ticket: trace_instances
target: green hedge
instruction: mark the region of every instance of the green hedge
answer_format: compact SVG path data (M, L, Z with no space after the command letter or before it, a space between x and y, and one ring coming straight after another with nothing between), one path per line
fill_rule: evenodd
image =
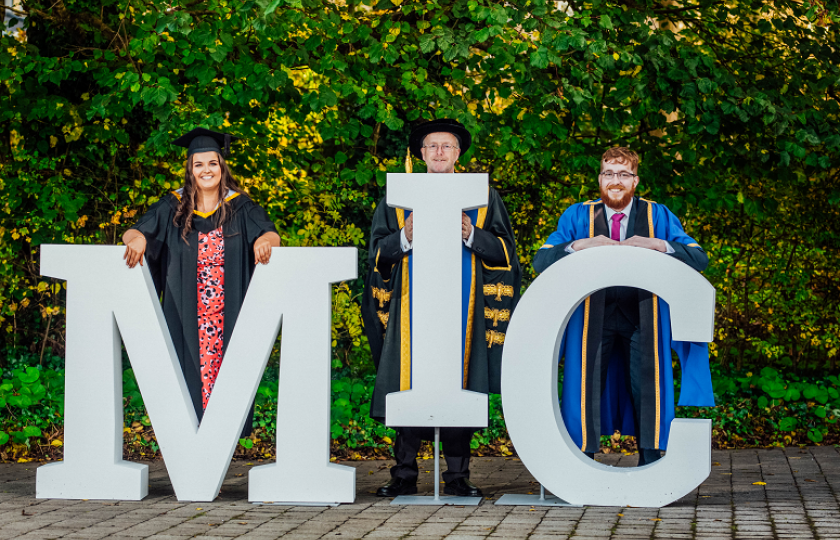
M432 0L427 2L300 0L187 1L75 0L27 0L25 31L0 36L0 355L64 353L64 284L38 275L39 246L44 243L112 244L158 198L181 184L184 154L170 144L174 137L198 124L243 136L228 162L248 193L268 211L289 246L357 246L362 277L366 271L366 244L373 208L384 194L386 173L403 171L409 128L420 120L444 116L459 118L474 134L474 146L461 158L461 171L489 173L509 210L527 283L535 277L529 263L565 207L597 196L597 160L607 146L630 145L642 155L640 195L668 205L709 253L712 262L705 274L719 292L713 360L727 369L758 370L768 366L798 375L837 372L840 341L840 162L840 56L836 2L825 4L797 0L696 2L675 8L654 0L569 2L562 12L553 0ZM337 305L336 359L363 372L366 348L357 314L361 280L346 285L347 302Z
M785 377L772 368L765 368L759 373L724 374L719 371L714 372L713 383L718 406L714 408L678 407L678 418L710 418L713 422L713 444L715 448L769 447L803 444L840 444L840 377L831 375L820 378ZM20 366L5 370L0 385L0 456L4 459L60 459L63 433L64 374L62 368L27 366L27 358L14 362ZM369 375L362 378L341 377L332 380L332 403L330 432L333 455L340 458L389 458L394 431L368 417L374 377ZM269 370L258 388L252 437L240 440L236 456L258 459L273 457L276 443L277 379ZM131 369L125 369L123 379L125 414L124 440L126 452L133 457L150 458L159 454L157 442ZM510 455L514 450L507 435L499 395L491 395L490 426L474 435L472 446L477 455ZM602 447L615 451L632 449L632 440L617 437L602 437ZM48 363L59 364L60 358L50 358Z

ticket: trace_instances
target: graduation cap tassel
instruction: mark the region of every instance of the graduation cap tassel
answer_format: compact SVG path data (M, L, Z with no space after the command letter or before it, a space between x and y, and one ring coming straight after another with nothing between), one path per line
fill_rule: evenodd
M229 156L230 152L231 135L225 133L224 138L224 157L226 158Z
M405 160L405 169L406 173L412 173L413 171L413 165L410 146L407 148L407 152Z

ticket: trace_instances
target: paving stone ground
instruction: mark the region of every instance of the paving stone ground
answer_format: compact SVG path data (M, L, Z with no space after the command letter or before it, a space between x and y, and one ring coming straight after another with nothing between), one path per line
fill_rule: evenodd
M472 479L485 490L486 499L477 507L390 506L390 499L377 499L373 492L388 479L389 461L344 462L357 468L357 502L337 507L298 507L254 505L247 501L247 471L257 463L233 462L219 498L211 503L184 503L176 500L163 462L150 463L150 494L144 501L44 500L35 499L35 464L0 464L0 539L142 539L179 540L193 538L270 540L275 539L398 539L421 540L529 539L534 540L569 538L577 539L840 539L840 452L832 446L765 450L714 451L711 476L693 493L662 509L604 507L556 508L494 506L493 501L505 493L537 493L539 487L520 461L512 458L473 458ZM432 494L432 460L421 461L421 494ZM599 455L599 461L616 466L635 466L637 456Z

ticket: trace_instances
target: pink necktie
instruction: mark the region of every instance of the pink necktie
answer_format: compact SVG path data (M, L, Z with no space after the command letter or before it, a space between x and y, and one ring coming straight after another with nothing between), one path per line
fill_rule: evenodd
M620 222L624 215L623 213L614 213L611 218L612 222L611 235L611 239L616 241L620 241Z

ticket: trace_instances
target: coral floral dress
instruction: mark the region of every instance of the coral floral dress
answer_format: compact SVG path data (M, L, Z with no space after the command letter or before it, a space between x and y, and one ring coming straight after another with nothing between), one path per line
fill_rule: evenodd
M223 360L224 330L224 265L225 249L224 238L221 227L206 234L199 233L198 246L197 287L198 296L197 313L200 365L202 385L202 405L206 408Z

